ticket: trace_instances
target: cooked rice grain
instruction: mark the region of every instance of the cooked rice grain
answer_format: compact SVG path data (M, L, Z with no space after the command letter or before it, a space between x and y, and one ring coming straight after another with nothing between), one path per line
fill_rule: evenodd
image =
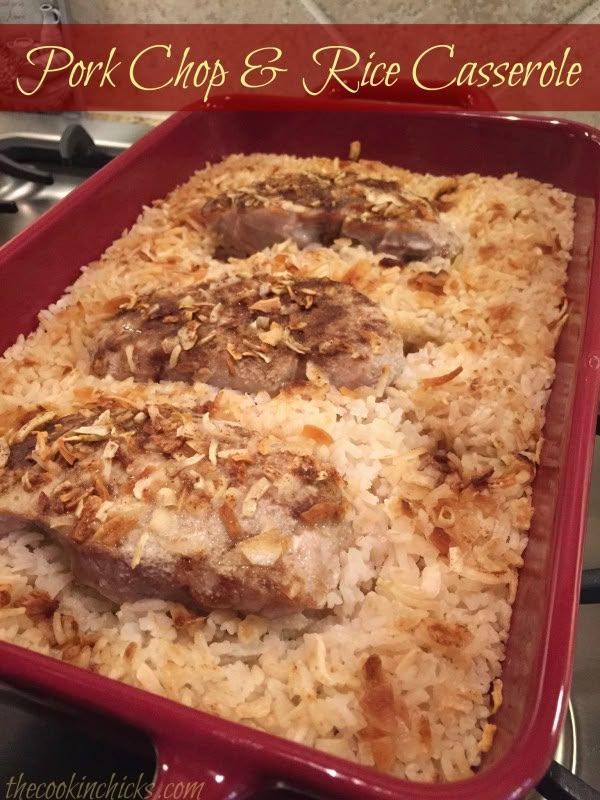
M36 404L48 408L69 395L76 403L115 393L139 407L167 399L189 407L212 400L212 414L285 439L330 461L346 479L357 543L344 554L340 586L329 595L327 614L296 613L278 619L219 610L202 616L157 599L115 606L73 582L61 551L38 533L12 533L0 539L0 637L195 707L417 781L455 780L470 775L494 736L488 720L501 694L500 674L516 585L531 516L531 482L539 455L545 405L554 375L553 350L565 317L563 289L573 236L573 198L556 188L512 175L497 179L467 174L456 179L416 174L370 161L355 167L375 178L400 179L409 190L430 198L444 194L443 218L461 237L465 248L452 265L441 259L385 269L367 249L339 239L332 248L300 251L288 242L227 265L212 258L212 235L191 219L190 210L210 194L267 177L273 169L330 171L337 166L329 160L237 155L199 172L164 199L143 210L134 226L83 272L58 303L41 313L38 330L9 349L0 363L1 409L6 426L15 405ZM283 269L347 282L380 304L408 348L406 367L398 379L380 392L339 390L315 380L310 391L291 387L275 397L245 395L200 384L146 386L88 376L97 323L134 296L164 286L183 288L199 281ZM386 697L395 710L389 719L376 704L377 697ZM35 590L38 609L48 608L48 615L31 613L26 604Z

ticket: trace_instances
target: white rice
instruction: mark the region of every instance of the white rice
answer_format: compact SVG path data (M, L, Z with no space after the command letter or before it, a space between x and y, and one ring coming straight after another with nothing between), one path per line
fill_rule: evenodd
M202 384L149 386L90 377L89 363L98 324L109 313L105 302L162 287L186 286L206 278L289 266L304 275L344 279L381 304L396 330L411 346L402 375L387 389L351 391L316 385L311 392L285 391L275 397L218 392L217 412L250 428L297 442L306 423L328 431L333 444L312 444L315 453L343 474L352 503L355 544L343 556L342 576L324 614L299 613L277 618L217 610L200 617L174 613L172 604L152 599L116 606L74 583L60 549L40 534L15 532L0 538L0 637L195 707L415 781L453 780L469 776L491 744L494 728L489 719L499 701L502 659L531 515L531 482L540 454L544 409L554 374L553 350L565 316L563 288L573 236L573 198L555 188L512 175L500 179L459 176L444 218L462 238L465 248L452 265L443 260L382 269L378 256L342 240L332 248L300 251L289 242L230 265L212 259L212 237L190 218L190 209L212 191L233 187L274 170L332 170L332 161L259 156L233 158L195 174L189 182L142 212L135 225L92 264L56 305L41 313L39 330L9 349L0 363L2 427L10 427L10 411L18 406L87 401L96 393L166 399L189 406L217 397L216 389ZM409 189L430 198L452 183L450 178L419 175L365 161L360 166L369 175L402 180ZM394 699L393 723L369 709L365 663L371 655L382 661L381 683ZM442 295L415 289L414 279L420 272L449 272ZM49 618L29 613L25 603L34 590L45 592L59 604ZM441 528L451 544L447 556L434 543ZM430 381L460 369L450 381ZM440 463L446 464L448 478L440 480Z

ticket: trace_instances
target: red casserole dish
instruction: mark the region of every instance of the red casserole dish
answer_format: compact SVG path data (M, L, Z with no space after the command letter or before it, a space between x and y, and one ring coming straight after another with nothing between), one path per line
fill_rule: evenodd
M567 289L571 312L558 344L556 378L547 412L546 443L534 489L534 516L519 585L504 670L504 703L495 720L498 728L494 745L475 777L452 784L426 785L409 783L248 728L222 720L11 645L0 644L0 676L17 685L52 694L74 704L117 719L150 734L157 748L156 799L170 782L204 782L203 799L261 796L266 786L281 780L320 797L362 800L381 798L444 800L518 798L533 788L550 762L562 724L568 698L594 430L600 378L600 317L593 312L593 301L600 296L600 132L569 122L465 111L426 111L373 101L286 101L285 110L271 97L259 112L242 110L245 100L232 111L179 113L166 121L0 250L3 291L0 298L0 349L34 328L38 311L57 299L77 276L80 266L97 257L136 217L141 206L183 182L195 168L234 152L258 151L334 157L347 153L350 140L360 139L363 156L421 171L442 174L473 172L498 176L512 172L551 183L578 196L575 242Z

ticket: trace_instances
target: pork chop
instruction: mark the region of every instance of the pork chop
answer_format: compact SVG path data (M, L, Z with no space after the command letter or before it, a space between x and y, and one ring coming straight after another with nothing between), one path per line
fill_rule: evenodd
M75 579L117 602L156 597L200 608L230 608L242 611L282 611L323 608L339 580L340 554L353 540L343 493L343 480L331 466L305 454L292 452L274 437L263 438L231 423L213 421L208 414L185 412L166 405L139 412L112 399L106 409L95 406L62 417L47 411L23 413L20 427L7 432L0 445L0 535L21 528L40 528L55 538L69 554Z
M291 240L301 249L310 245L330 246L336 239L343 237L385 256L383 265L405 264L411 261L424 261L436 256L452 259L461 251L461 243L449 226L443 223L430 201L404 190L398 182L365 178L351 172L343 172L334 177L313 174L291 173L276 174L268 181L258 181L239 190L227 192L208 199L193 214L216 233L217 241L216 255L221 258L245 257L280 242Z
M326 279L296 279L287 274L275 276L266 274L215 286L199 285L183 294L159 292L139 298L100 326L98 347L92 357L91 372L98 376L111 375L120 381L132 376L138 381L197 381L247 392L265 391L274 394L287 384L305 379L307 362L311 361L323 370L332 384L352 388L377 384L385 369L393 379L403 364L402 339L394 332L380 308L364 295L348 285Z

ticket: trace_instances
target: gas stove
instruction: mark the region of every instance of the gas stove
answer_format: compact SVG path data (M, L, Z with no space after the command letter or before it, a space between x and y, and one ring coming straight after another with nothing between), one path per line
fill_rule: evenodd
M32 222L102 166L147 132L148 126L141 124L128 124L84 117L81 113L57 115L46 114L0 113L0 245L11 238Z
M9 240L147 131L147 125L109 122L79 114L63 115L0 113L0 245ZM142 774L151 781L155 765L153 747L141 734L99 720L91 727L88 716L46 698L35 697L0 683L0 786L6 787L9 779L24 775L29 782L69 781L73 775L91 781L136 779ZM598 434L596 442L582 588L571 702L560 744L554 761L531 800L542 797L548 800L600 800L600 606L595 605L600 599L600 438ZM269 798L303 798L302 792L284 787L270 791Z

